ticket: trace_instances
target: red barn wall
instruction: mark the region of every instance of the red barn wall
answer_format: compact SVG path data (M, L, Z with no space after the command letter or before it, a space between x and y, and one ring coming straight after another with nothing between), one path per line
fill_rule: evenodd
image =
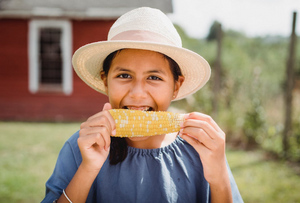
M107 101L107 97L97 92L89 87L83 82L79 78L73 70L73 91L71 95L65 95L61 93L39 93L33 94L29 92L28 85L28 20L4 19L0 19L0 61L1 65L0 70L0 120L36 121L84 121L90 116L96 113L102 109L103 104ZM106 40L108 31L114 21L80 21L72 20L73 36L73 52L81 46L91 42Z

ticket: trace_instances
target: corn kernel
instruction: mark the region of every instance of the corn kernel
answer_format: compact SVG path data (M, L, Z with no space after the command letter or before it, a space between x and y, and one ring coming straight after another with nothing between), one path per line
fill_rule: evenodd
M180 123L184 120L182 114L169 112L157 111L159 112L151 111L130 110L126 109L111 109L109 111L115 121L116 125L116 133L115 137L135 137L152 136L161 134L165 134L174 132L178 132L180 129Z

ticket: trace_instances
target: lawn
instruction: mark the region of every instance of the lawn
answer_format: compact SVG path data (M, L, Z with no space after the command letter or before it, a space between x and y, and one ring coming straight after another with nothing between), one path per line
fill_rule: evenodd
M78 130L79 124L38 123L11 123L1 122L0 127L1 131L0 138L0 203L19 203L40 202L44 195L45 187L45 183L53 171L57 156L61 147L71 134Z
M1 128L0 140L0 203L19 203L40 202L43 198L45 189L44 186L46 181L52 173L59 150L71 134L78 130L79 123L22 123L0 122L0 130ZM257 151L246 152L242 151L227 150L227 158L241 193L246 203L269 202L300 202L300 196L299 190L300 186L300 176L296 175L292 168L284 162L267 160L263 152Z

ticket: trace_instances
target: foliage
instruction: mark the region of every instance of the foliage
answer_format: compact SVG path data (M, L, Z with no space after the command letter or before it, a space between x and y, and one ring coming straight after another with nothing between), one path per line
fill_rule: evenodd
M211 27L210 28L208 36L206 38L208 41L215 40L217 39L218 31L220 25L221 25L218 21L214 21Z
M291 160L298 161L299 161L300 153L300 115L297 120L296 118L293 123L293 135L290 139L290 153L289 153Z
M217 93L212 91L213 77L206 86L189 98L184 101L178 101L172 105L179 108L185 107L186 111L200 111L210 115L214 112L212 104L213 94L219 94L220 98L218 111L216 115L212 115L226 133L228 141L234 141L244 148L247 144L251 140L259 146L269 151L275 152L280 157L282 152L281 139L282 129L284 117L283 98L283 86L285 78L285 72L289 43L289 39L279 36L249 37L242 33L231 30L223 30L222 55L222 89ZM214 72L214 63L217 53L216 40L197 39L189 37L181 28L177 26L183 41L183 46L198 53L206 59L211 65L213 75ZM295 160L300 160L299 150L300 146L297 141L299 132L299 120L296 116L295 121L294 133L290 138L291 145L293 146L290 152L290 156ZM300 44L300 40L297 40L296 61L296 73L300 72L299 62ZM296 115L300 115L300 106L294 103L294 111ZM211 28L211 32L213 32L213 28L217 23L215 21ZM300 90L294 92L300 97Z
M263 129L264 125L263 110L259 100L254 100L253 103L252 107L245 115L245 120L243 126L244 135L246 136L246 144L247 148L255 146L258 142L258 137L259 139L260 135L264 133Z

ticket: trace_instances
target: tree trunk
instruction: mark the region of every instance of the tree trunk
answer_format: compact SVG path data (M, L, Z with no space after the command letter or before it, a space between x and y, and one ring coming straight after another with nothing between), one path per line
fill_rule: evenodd
M213 94L214 94L212 103L213 107L213 116L216 117L217 117L218 112L218 108L220 97L222 77L222 69L221 60L222 42L222 28L221 24L218 25L217 34L217 53L216 60L214 66L213 85Z
M285 113L285 118L283 135L282 140L283 147L284 157L287 158L289 149L290 148L289 143L289 138L292 134L292 107L293 94L292 94L294 83L294 69L295 59L296 37L295 31L296 27L296 20L297 14L295 11L293 14L293 18L292 31L290 39L289 54L287 62L286 71L286 78L284 91Z

